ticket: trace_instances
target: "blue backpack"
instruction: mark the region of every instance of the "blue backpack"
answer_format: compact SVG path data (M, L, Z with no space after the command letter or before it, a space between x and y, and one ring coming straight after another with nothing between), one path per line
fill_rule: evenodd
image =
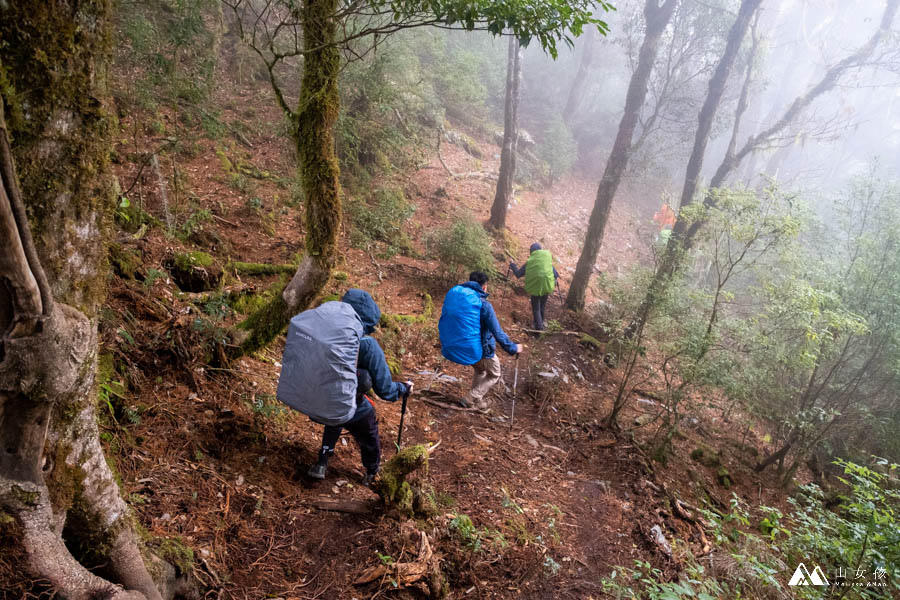
M481 336L481 310L483 302L481 297L475 290L461 285L457 285L447 292L445 297L439 322L439 333L442 355L447 359L458 364L469 365L475 364L482 359L483 355Z

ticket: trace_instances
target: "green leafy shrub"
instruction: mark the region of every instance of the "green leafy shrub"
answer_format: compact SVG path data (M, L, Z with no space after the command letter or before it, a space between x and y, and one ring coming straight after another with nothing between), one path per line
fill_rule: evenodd
M491 275L496 275L494 260L491 254L490 237L481 225L469 218L459 218L453 224L438 230L428 237L426 244L430 257L438 261L439 265L439 272L448 279L458 279L464 272L479 270Z
M456 51L443 56L441 65L434 73L433 85L438 96L442 101L449 116L461 120L471 122L485 116L485 104L488 94L487 88L479 76L486 61L487 57L471 51Z
M822 568L831 585L861 583L867 587L853 588L859 598L874 599L896 598L900 593L900 578L896 570L900 560L900 480L898 476L899 465L878 459L872 468L841 460L835 462L845 471L841 480L848 488L836 510L828 510L822 490L813 484L802 486L799 493L789 500L792 509L780 530L786 534L772 540L783 550L786 562L792 566L805 560L812 560ZM799 587L800 598L818 598L818 590Z
M342 175L350 177L356 188L362 187L367 177L396 167L403 168L411 167L421 159L422 139L434 139L426 135L425 124L436 120L437 107L434 95L429 85L422 85L422 75L415 49L415 40L422 36L412 32L396 36L385 42L385 48L361 60L350 62L340 76L341 110L335 130L337 151Z
M827 597L878 600L898 597L900 582L895 570L900 560L900 480L897 475L900 466L878 459L872 468L844 461L837 462L844 470L845 491L836 509L829 508L821 490L815 485L802 486L797 495L788 501L792 509L786 514L774 507L759 507L763 517L758 524L759 536L754 528L748 507L736 496L732 497L731 510L724 514L706 512L716 549L706 561L710 565L706 568L690 558L678 581L665 582L661 571L642 561L636 561L636 568L618 567L603 581L604 591L615 598L662 600L737 598L757 599L783 597L795 568L802 562L811 572L817 565L828 581L829 586L792 586L793 597L808 600Z
M450 530L466 549L474 553L482 552L489 548L504 548L508 545L505 538L501 532L495 529L487 528L480 528L476 527L469 516L463 513L459 513L453 517L449 523Z
M223 129L216 109L208 107L207 101L215 83L214 73L217 61L218 35L215 29L215 3L208 0L159 0L155 2L124 3L117 13L118 50L114 55L119 67L135 74L135 79L129 79L128 89L113 89L114 95L127 102L134 98L145 108L155 109L161 104L177 112L178 121L190 126L201 125L211 137L221 135Z
M505 92L507 43L499 43L487 36L480 36L463 33L452 33L422 32L417 41L417 53L422 66L422 78L429 84L448 117L475 126L483 126L491 116L491 112L499 109L502 120L502 110Z
M350 201L346 207L353 226L350 236L352 246L359 248L368 248L374 239L386 244L385 258L401 253L409 254L412 250L410 241L402 228L415 212L415 207L408 202L402 190L394 188L376 190L372 203L357 198Z
M744 597L736 595L725 585L705 576L705 567L691 561L683 571L681 579L673 582L662 582L662 570L652 567L648 562L637 560L634 568L616 567L609 576L602 579L603 592L616 599L643 600L680 600L690 598L700 600L717 600L721 598L735 598Z

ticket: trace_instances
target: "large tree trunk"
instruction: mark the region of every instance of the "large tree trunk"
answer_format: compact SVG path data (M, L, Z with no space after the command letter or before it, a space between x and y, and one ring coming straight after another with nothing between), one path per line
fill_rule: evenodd
M338 232L341 220L341 195L338 164L334 146L333 127L338 117L340 100L338 86L340 55L336 44L336 26L332 17L337 7L337 0L309 0L304 3L301 15L305 53L298 111L290 114L294 122L294 141L297 145L306 209L306 254L294 276L283 291L239 326L245 332L232 355L249 353L266 345L282 332L292 316L307 308L328 282L335 261Z
M647 93L649 80L657 55L660 38L671 18L678 0L668 0L660 6L656 0L647 0L644 11L646 26L646 32L639 54L638 63L629 83L624 111L613 147L599 185L584 244L568 293L566 302L567 308L580 311L584 305L586 293L603 238L613 200L630 157L633 136Z
M102 452L95 416L96 394L97 319L105 294L106 269L104 235L114 200L108 161L108 123L103 105L105 65L109 46L111 1L91 2L15 2L0 6L0 71L4 76L0 117L0 308L0 430L0 509L13 517L23 559L22 571L49 583L65 598L163 598L143 562L133 530L133 519ZM106 580L88 571L79 560L105 565ZM90 551L90 556L72 556L65 543ZM172 567L159 569L161 575L172 575Z
M700 112L694 145L688 162L680 205L681 209L693 203L699 182L706 148L714 120L729 77L737 57L743 39L762 0L742 0L737 17L729 32L725 50L709 83L708 93ZM636 331L641 323L645 322L653 305L662 294L669 280L681 262L682 251L686 228L686 222L679 218L674 227L661 262L635 318L628 328L630 332Z
M508 203L512 199L516 164L516 156L518 137L518 122L517 117L523 53L517 37L513 35L509 39L505 106L504 113L504 137L498 181L495 195L488 224L499 231L505 229Z
M588 80L588 74L594 55L594 48L597 38L599 38L599 32L591 27L585 36L585 42L577 71L571 86L569 94L563 112L563 119L567 126L572 127L575 115L584 95L585 86Z

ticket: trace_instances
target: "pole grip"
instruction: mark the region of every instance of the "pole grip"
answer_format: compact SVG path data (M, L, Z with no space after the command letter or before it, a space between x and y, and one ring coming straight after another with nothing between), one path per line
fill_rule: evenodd
M407 403L410 393L410 391L407 387L407 391L403 394L402 398L401 411L401 418L398 433L397 447L399 449L401 442L404 423L407 407Z

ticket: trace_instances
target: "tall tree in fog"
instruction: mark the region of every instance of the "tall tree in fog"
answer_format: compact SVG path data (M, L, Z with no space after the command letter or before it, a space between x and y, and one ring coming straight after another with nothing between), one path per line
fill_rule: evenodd
M505 229L508 204L512 198L516 165L516 155L518 139L518 117L519 91L521 79L523 51L517 37L511 36L509 42L504 113L504 132L499 175L495 196L491 209L491 213L488 224L498 230Z
M711 205L715 200L711 190L722 187L729 175L739 167L742 160L759 148L767 146L786 146L794 141L790 135L787 140L779 140L789 126L820 96L833 89L848 70L865 65L869 60L882 40L887 36L900 5L900 0L888 0L877 29L869 39L855 51L827 69L818 81L790 103L781 115L770 125L755 135L749 137L738 151L736 143L741 116L746 105L746 96L743 106L739 102L735 125L727 151L711 180L704 200L704 204ZM636 317L629 329L633 331L646 320L654 301L671 277L680 266L685 252L689 250L703 222L699 221L688 222L680 217L674 227L664 255ZM699 175L699 167L695 172L689 164L681 208L693 204Z
M588 78L588 74L595 53L594 48L599 34L594 31L589 31L585 36L585 43L576 74L573 80L563 112L563 119L567 126L572 127L573 123L573 119L578 107L582 100Z
M762 0L742 0L737 17L731 28L723 55L709 83L707 96L700 110L693 148L688 162L680 205L682 209L692 203L698 186L705 152L713 125L728 79L736 61L742 42L758 8ZM667 245L666 252L635 319L629 327L629 332L633 333L644 324L655 300L664 288L665 283L669 278L663 274L672 272L679 259L681 245L680 241L684 234L683 220L678 220ZM682 223L681 231L677 226Z
M641 108L646 98L649 78L656 59L660 39L679 0L666 0L661 6L657 0L647 0L644 11L646 31L641 47L637 66L632 75L627 92L625 107L616 138L601 180L590 219L583 248L569 290L566 302L568 308L576 310L583 308L586 293L603 237L614 197L627 166L631 151L633 134L637 125Z

